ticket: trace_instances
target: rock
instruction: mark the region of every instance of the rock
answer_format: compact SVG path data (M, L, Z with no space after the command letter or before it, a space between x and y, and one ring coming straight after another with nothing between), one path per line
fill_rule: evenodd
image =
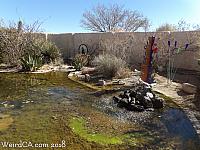
M124 98L125 98L129 99L130 97L130 93L126 91L124 93Z
M118 107L123 108L125 107L126 109L128 107L128 103L126 101L128 100L124 99L120 99L120 100L117 105Z
M124 85L126 83L120 80L116 80L118 81L112 81L112 83L110 84L115 85Z
M130 102L131 104L135 104L136 102L135 98L133 97L131 97L131 101ZM139 104L139 103L138 102L138 104Z
M85 82L89 82L90 80L90 75L89 74L85 74Z
M161 98L156 98L152 100L153 108L158 109L165 107L164 106L164 100Z
M152 108L153 106L152 102L150 98L146 96L144 96L143 100L139 103L143 104L141 105L145 107L143 108Z
M113 99L115 103L117 103L122 99L120 97L114 96Z
M74 69L74 66L67 66L67 69Z
M79 75L78 73L77 77L79 80L84 81L85 81L85 75Z
M144 111L144 107L139 105L131 104L132 105L128 105L127 110L133 111L137 111L140 112Z
M135 90L134 90L130 92L130 97L134 97L135 98L137 93L136 92Z
M96 69L94 68L88 67L83 67L81 70L83 75L84 74L91 74L95 73Z
M146 111L154 111L154 108L147 108Z
M134 111L142 111L146 110L148 111L152 111L155 109L153 108L158 109L163 108L164 104L164 100L162 98L156 97L156 96L152 91L150 86L146 84L138 84L140 85L136 85L134 89L130 90L126 90L122 93L119 96L119 97L114 96L113 99L118 105L118 107L122 108L126 108L127 110Z
M106 81L104 80L99 80L98 85L101 86L105 86L106 85Z
M147 91L146 96L152 99L154 96L152 93L148 92Z
M73 77L74 75L73 71L72 73L71 71L68 75L68 77Z
M74 74L75 75L77 76L82 74L82 72L80 71L75 71Z
M187 83L183 83L182 86L182 90L187 93L191 94L195 94L197 91L197 87L191 84Z
M121 98L125 98L124 94L120 93L119 97Z

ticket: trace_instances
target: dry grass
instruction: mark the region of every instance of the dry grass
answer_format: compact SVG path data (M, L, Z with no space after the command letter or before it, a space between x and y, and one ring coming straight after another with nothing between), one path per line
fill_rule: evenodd
M100 55L94 58L96 59L93 60L93 64L96 68L98 73L103 75L106 78L112 78L117 76L122 77L123 77L123 76L126 71L124 73L124 69L128 67L127 66L126 62L122 60L123 59L117 57L113 55L107 54L103 54L105 55Z

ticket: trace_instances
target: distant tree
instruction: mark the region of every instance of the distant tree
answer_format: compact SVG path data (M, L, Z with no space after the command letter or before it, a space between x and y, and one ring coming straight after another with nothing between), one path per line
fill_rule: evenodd
M177 30L175 25L166 23L162 25L156 29L157 32L162 31L176 31Z
M81 26L86 29L88 30L100 32L105 32L120 31L124 31L133 32L141 28L145 30L146 31L150 25L149 20L140 13L136 11L133 11L125 9L121 6L114 4L116 5L111 5L108 7L107 7L103 5L98 5L95 7L90 11L86 11L83 13L83 17L81 21Z

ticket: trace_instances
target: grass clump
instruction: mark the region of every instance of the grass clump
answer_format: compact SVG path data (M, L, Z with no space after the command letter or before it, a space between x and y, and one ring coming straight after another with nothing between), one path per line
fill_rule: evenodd
M122 59L110 54L103 54L105 55L100 55L94 58L93 63L93 64L97 69L98 73L103 75L106 78L112 78L116 76L121 76L120 72L123 73L121 72L125 73L124 72L123 70L127 68L127 65L125 61L123 60ZM125 76L124 74L123 76Z

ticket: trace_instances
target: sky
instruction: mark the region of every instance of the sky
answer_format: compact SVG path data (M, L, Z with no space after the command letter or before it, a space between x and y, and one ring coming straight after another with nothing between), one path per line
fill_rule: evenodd
M43 22L41 26L44 32L51 33L68 33L91 32L84 29L80 26L80 21L82 17L83 12L87 10L91 10L95 6L99 4L103 4L107 6L112 4L116 4L123 5L125 9L136 10L140 12L150 20L151 24L150 30L153 31L159 26L165 23L177 24L180 19L184 19L186 21L191 24L200 24L200 0L0 0L0 19L2 19L6 22L11 21L17 21L20 19L27 24L31 24L37 21Z

